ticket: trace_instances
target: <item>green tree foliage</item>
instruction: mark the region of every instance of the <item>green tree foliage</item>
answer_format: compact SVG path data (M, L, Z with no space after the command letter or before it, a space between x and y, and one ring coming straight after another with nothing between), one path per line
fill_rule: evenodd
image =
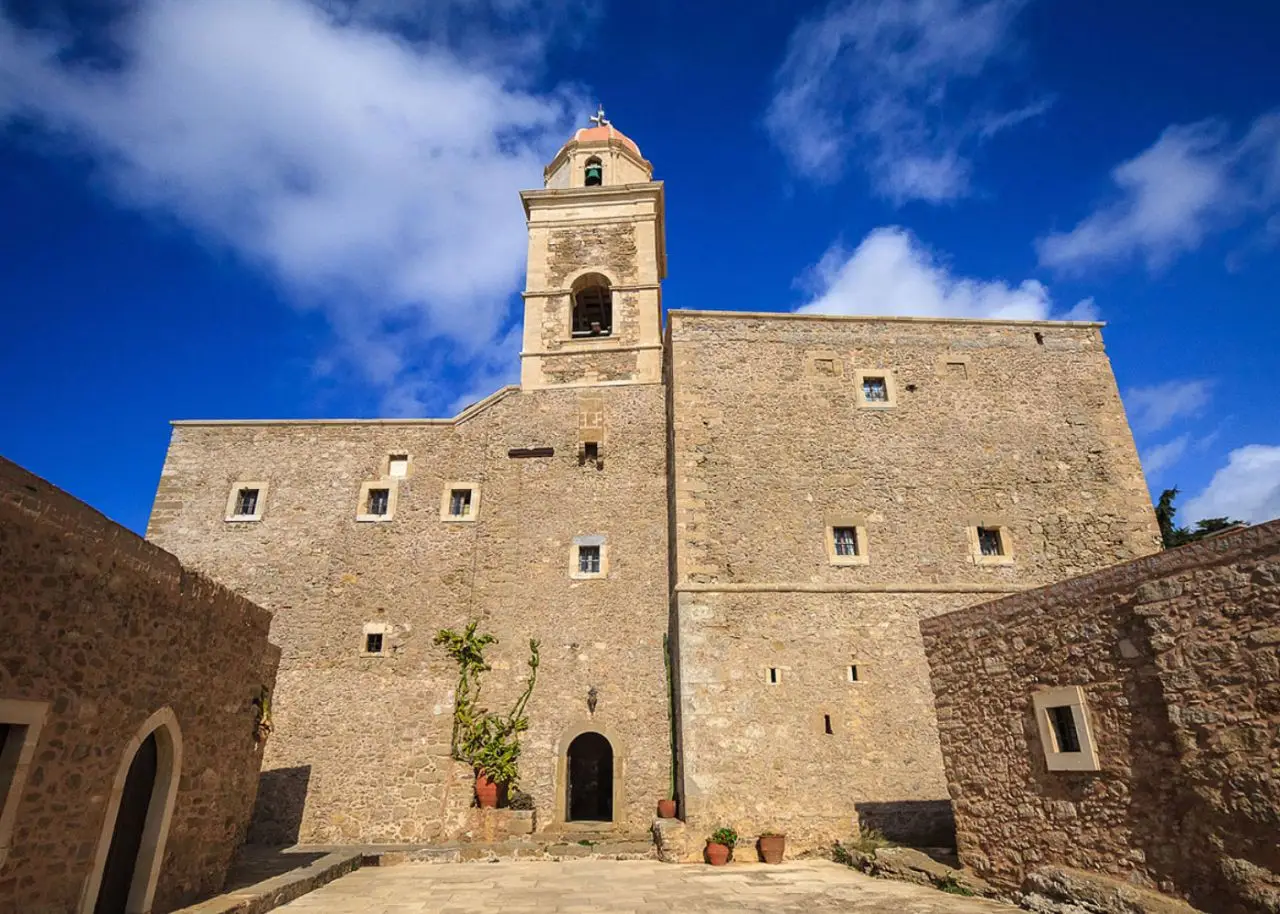
M1232 527L1244 525L1245 522L1224 517L1210 518L1197 521L1194 528L1176 526L1175 519L1177 511L1174 502L1180 492L1175 486L1162 492L1155 507L1155 512L1160 529L1164 548L1172 548L1186 544Z
M471 764L477 771L495 782L515 787L518 782L519 735L528 729L528 719L524 712L535 683L540 660L538 641L530 639L529 676L524 690L506 715L489 712L479 704L481 687L480 676L491 668L484 657L484 649L498 640L491 634L476 634L478 623L473 620L461 633L446 629L439 630L433 642L442 645L459 666L459 680L456 690L452 742L452 754L455 759Z

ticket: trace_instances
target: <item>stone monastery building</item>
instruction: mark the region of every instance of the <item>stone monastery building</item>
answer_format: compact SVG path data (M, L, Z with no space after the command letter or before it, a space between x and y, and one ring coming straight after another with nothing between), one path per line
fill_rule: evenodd
M663 325L664 188L636 144L602 119L575 134L545 170L545 187L521 193L529 234L521 379L449 419L176 421L147 533L153 542L273 613L271 637L283 650L252 840L323 843L425 842L469 837L473 774L449 757L455 666L432 636L474 620L498 637L483 703L505 709L524 683L529 638L540 639L542 661L522 745L521 786L534 800L538 830L606 829L632 836L648 829L656 801L674 791L694 835L733 825L744 837L780 829L795 851L874 827L905 840L926 841L949 827L950 807L919 620L1156 552L1161 541L1098 323L854 317L670 309Z

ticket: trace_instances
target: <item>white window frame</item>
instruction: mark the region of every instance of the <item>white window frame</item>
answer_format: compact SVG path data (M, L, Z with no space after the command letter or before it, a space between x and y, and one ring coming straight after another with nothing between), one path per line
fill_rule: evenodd
M1098 771L1100 768L1092 734L1084 689L1078 685L1038 690L1032 694L1032 707L1048 771ZM1070 709L1080 748L1078 752L1059 752L1056 733L1050 718L1050 709L1066 706Z
M0 797L0 866L4 865L10 850L18 812L25 785L38 744L41 731L49 711L49 702L8 699L0 699L0 721L10 726L10 733L0 749L0 786L5 786L5 792Z

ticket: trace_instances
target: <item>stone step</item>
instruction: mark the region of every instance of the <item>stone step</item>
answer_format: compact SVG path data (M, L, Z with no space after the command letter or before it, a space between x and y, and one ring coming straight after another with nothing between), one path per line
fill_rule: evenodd
M652 838L637 836L602 836L598 834L570 840L570 836L562 834L544 838L532 837L495 842L475 842L422 845L375 846L360 848L363 866L389 866L407 863L441 863L480 862L510 859L525 859L559 860L592 858L601 859L652 859L657 856Z

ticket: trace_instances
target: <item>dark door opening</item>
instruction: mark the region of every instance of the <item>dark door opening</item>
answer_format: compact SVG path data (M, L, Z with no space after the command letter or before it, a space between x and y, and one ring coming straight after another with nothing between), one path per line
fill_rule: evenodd
M124 914L137 864L157 771L158 756L156 736L154 732L139 746L127 773L95 907L94 914Z
M609 741L599 733L589 732L580 735L571 742L567 756L568 789L567 804L567 820L572 821L613 821L613 752Z

